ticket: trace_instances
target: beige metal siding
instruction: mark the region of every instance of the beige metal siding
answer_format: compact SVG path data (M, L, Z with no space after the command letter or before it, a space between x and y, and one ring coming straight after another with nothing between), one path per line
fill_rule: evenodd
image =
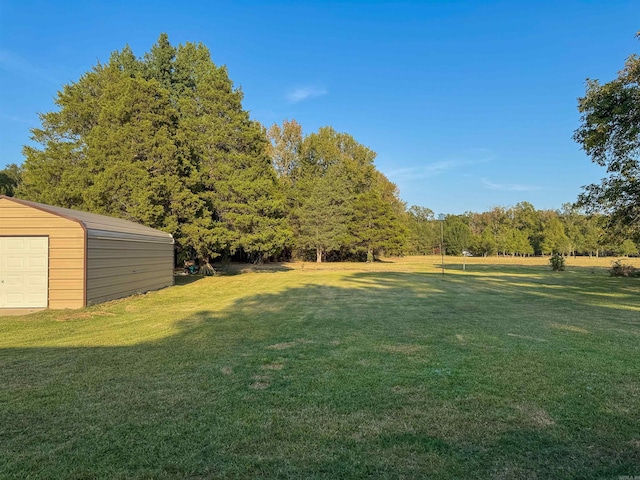
M6 198L0 198L0 236L49 236L48 306L53 309L70 308L80 308L84 306L84 293L85 231L79 223L36 208L30 207Z
M87 253L87 303L92 304L128 296L173 285L173 244L167 243L153 243L128 239L108 238L93 238L89 235Z

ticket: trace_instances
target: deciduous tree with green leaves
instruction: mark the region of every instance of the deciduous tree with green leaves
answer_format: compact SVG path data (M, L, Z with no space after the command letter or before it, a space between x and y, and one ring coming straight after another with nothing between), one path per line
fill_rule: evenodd
M332 127L322 127L318 131L305 137L301 145L298 163L292 173L296 180L292 192L293 203L292 214L292 224L294 228L297 247L301 249L311 249L316 251L316 260L320 262L328 251L348 248L352 243L350 224L353 215L355 198L371 180L374 171L373 164L375 153L357 142L349 134L336 132Z
M4 169L0 170L0 195L13 196L16 189L21 182L22 173L22 169L16 164L8 164Z
M565 232L564 227L557 213L553 211L548 211L543 214L541 250L543 254L551 254L555 253L564 254L569 254L571 246L570 241Z
M267 135L269 140L269 153L278 176L281 179L286 183L292 183L294 179L292 177L299 167L300 156L303 140L302 127L294 118L292 121L284 120L281 126L277 124L273 124L267 131Z
M434 248L438 245L440 237L440 228L435 223L434 212L428 208L414 205L409 208L407 214L407 224L409 231L409 249L411 253L423 255L430 255L434 253Z
M578 108L581 114L581 126L575 131L574 138L582 147L595 163L606 168L608 177L603 179L600 184L588 185L578 199L579 203L592 211L599 211L610 215L611 224L622 230L629 230L640 239L640 57L634 54L627 59L623 69L619 72L617 78L604 84L588 78L585 96L579 99ZM640 31L636 36L640 38Z
M443 227L444 243L447 253L453 255L461 255L464 250L469 248L472 241L472 233L470 228L466 221L466 217L458 215L447 215Z

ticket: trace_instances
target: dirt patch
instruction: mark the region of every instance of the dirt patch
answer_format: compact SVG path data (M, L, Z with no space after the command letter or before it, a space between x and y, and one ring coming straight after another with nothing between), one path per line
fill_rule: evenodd
M254 390L263 390L267 389L270 385L270 383L268 382L255 382L251 384L248 387Z
M224 375L229 375L233 373L233 371L232 367L227 366L223 366L220 370Z
M334 340L330 342L329 341L329 345L336 346L340 345L342 342L339 340Z
M537 428L546 428L550 426L555 425L555 421L551 417L544 409L531 405L518 405L517 408L520 412L527 425Z
M270 383L271 377L262 375L255 375L252 379L255 381L249 385L249 388L256 390L262 390L267 389L270 385Z
M460 334L456 334L455 336L458 341L463 345L466 345L467 343L466 339Z
M273 370L278 371L283 369L284 367L284 365L280 363L274 363L270 364L263 364L261 368L265 370Z

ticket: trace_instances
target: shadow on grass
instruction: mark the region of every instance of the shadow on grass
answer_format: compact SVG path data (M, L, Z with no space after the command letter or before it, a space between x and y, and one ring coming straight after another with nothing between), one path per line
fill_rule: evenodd
M174 275L175 285L178 286L190 285L191 284L197 282L201 280L206 277L200 275Z
M262 294L243 292L226 308L215 310L215 292L204 282L182 284L212 297L212 306L173 319L178 332L162 339L125 347L4 348L0 350L0 477L221 478L354 478L371 477L394 478L597 478L636 474L639 461L640 399L638 336L637 311L620 309L620 303L639 308L638 284L585 275L557 276L529 269L531 276L471 274L444 276L438 274L359 272L345 275L341 285L310 284ZM154 313L154 297L140 299L141 311ZM594 302L594 292L615 294L614 302ZM160 311L149 320L148 329L164 328ZM116 316L104 320L115 324L124 321Z
M215 264L214 267L219 274L223 276L233 276L248 273L277 273L291 271L291 268L280 263L251 264L241 263L228 263L226 264Z

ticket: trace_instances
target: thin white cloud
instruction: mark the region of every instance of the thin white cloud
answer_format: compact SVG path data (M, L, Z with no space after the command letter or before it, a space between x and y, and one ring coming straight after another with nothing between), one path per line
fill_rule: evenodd
M304 87L300 87L293 90L286 95L287 101L290 103L297 103L307 99L322 96L327 94L328 92L325 88L316 86L306 86Z
M0 49L0 68L8 72L16 74L31 80L38 80L50 84L60 84L60 82L52 76L45 70L33 64L19 55L6 49Z
M517 184L505 183L496 183L489 180L485 178L481 178L481 183L487 188L492 190L505 191L531 191L540 190L542 187L534 185Z
M485 163L494 159L491 157L477 159L453 159L443 160L426 164L418 167L400 169L385 173L389 178L399 180L421 179L438 175L448 171L457 170L463 170L468 167L479 164Z

